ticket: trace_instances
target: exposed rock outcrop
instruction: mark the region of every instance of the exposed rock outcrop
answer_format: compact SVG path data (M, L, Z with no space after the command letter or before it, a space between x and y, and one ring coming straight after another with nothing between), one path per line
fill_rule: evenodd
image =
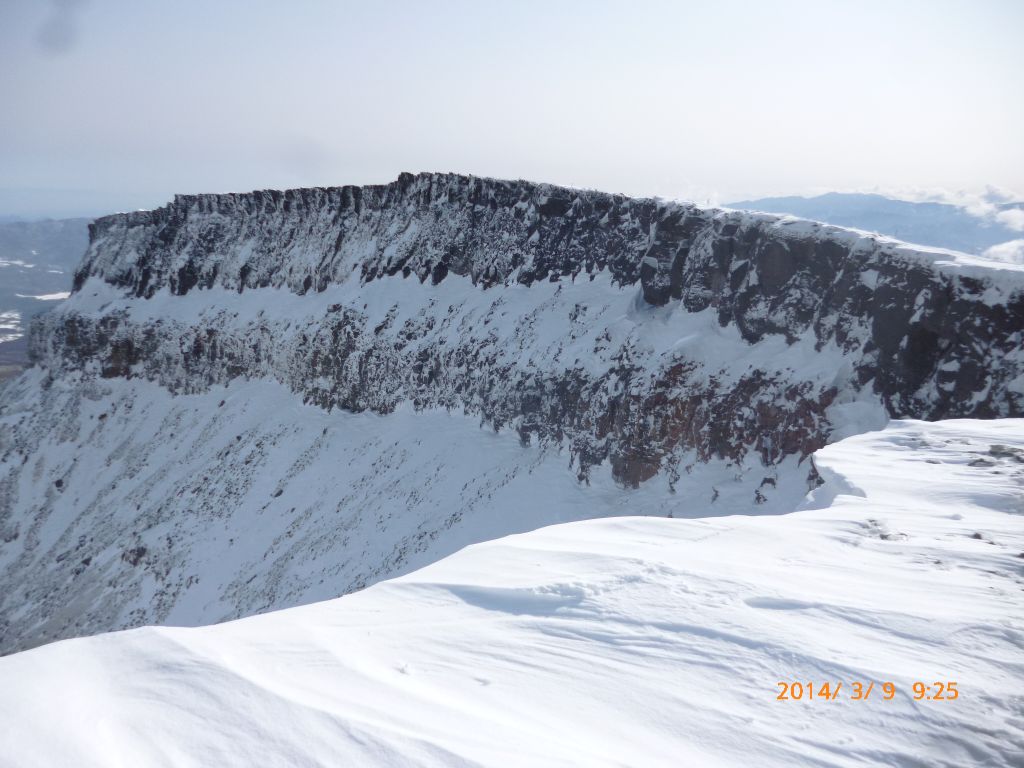
M211 622L337 595L426 563L467 543L568 519L629 513L687 515L790 510L819 478L807 457L834 436L881 426L887 416L923 418L1024 416L1024 271L987 267L980 262L812 222L532 184L436 174L406 175L389 185L178 197L165 208L98 219L69 300L32 324L31 345L35 368L0 388L0 653L67 636L142 624Z
M276 288L298 295L324 293L333 285L399 277L425 284L416 301L428 308L397 329L390 322L370 323L358 300L331 306L296 335L256 320L241 327L221 314L199 322L133 321L129 309L76 314L72 308L48 318L34 331L37 361L56 369L96 364L104 376L144 375L176 390L194 391L241 376L272 376L324 407L389 411L407 399L418 406L466 407L496 426L571 442L583 473L608 457L621 481L634 485L658 471L663 457L680 449L740 459L754 446L768 464L787 454L805 454L823 445L831 429L824 412L842 391L876 394L891 416L923 418L1011 416L1024 413L1022 338L1024 298L1019 279L1006 286L1000 273L946 266L933 254L847 230L788 219L533 184L437 174L404 175L389 185L178 197L165 208L101 218L92 226L90 247L76 276L76 291L97 278L143 302L163 291L178 296L217 288L237 292ZM432 285L462 278L493 294L488 323L511 288L545 282L573 283L610 276L609 292L635 285L647 306L672 308L677 317L707 312L751 346L773 336L815 351L834 348L846 367L836 375L809 377L784 366L717 369L683 351L648 354L633 337L594 345L601 366L548 365L535 355L526 366L506 349L511 341L524 349L537 341L528 331L492 334L467 326L459 304L431 313ZM546 313L569 337L589 321L584 303L562 318ZM519 328L530 321L526 313L511 320Z

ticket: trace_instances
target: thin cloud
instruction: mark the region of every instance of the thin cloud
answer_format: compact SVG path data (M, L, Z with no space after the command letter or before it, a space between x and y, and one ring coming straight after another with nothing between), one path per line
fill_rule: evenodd
M998 212L994 217L997 221L1012 230L1024 232L1024 209L1020 208L1009 208Z
M983 254L986 258L1006 263L1024 265L1024 239L1018 239L1005 242L988 248Z
M977 218L1004 226L1015 231L1024 231L1024 199L1024 195L1004 187L990 185L981 190L953 190L942 188L932 188L910 187L861 189L856 191L880 194L890 198L912 202L931 202L952 205Z

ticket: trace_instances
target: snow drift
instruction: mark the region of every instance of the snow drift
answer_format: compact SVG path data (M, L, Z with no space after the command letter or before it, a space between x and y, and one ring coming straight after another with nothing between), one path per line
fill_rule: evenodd
M0 762L18 766L150 764L245 766L350 765L708 766L1017 765L1024 750L1020 652L1024 630L1021 554L1024 549L1024 420L893 423L885 430L841 441L814 454L826 481L798 512L780 517L736 516L688 520L629 518L570 523L474 546L414 573L336 600L199 629L149 628L62 642L0 659ZM843 684L836 700L777 701L779 681ZM957 700L914 700L914 682L957 681ZM850 699L855 681L877 683L867 700ZM553 515L562 503L553 498L539 504ZM883 681L897 688L892 700L882 698Z

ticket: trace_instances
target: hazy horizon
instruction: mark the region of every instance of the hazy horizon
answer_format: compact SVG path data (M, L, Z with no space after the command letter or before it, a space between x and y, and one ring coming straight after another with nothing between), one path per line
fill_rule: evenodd
M160 7L115 0L11 1L0 7L0 215L88 215L161 206L175 194L389 182L401 172L438 171L530 180L630 194L717 203L776 195L811 195L831 190L873 192L950 201L984 196L988 187L1024 193L1024 106L1019 98L1024 72L1024 5L1006 0L844 4L798 0L770 3L585 3L496 5L453 1L435 9L403 1L377 4L298 2L290 5L232 0L212 6L191 1Z

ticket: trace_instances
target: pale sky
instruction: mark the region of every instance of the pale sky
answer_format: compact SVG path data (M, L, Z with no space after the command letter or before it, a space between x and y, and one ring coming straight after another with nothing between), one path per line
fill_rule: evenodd
M160 205L178 193L388 182L401 171L448 171L543 181L635 194L718 202L774 194L806 194L832 189L979 189L991 184L1024 193L1024 2L1017 0L714 0L663 2L489 2L485 0L400 2L284 0L0 0L0 214L92 214Z

